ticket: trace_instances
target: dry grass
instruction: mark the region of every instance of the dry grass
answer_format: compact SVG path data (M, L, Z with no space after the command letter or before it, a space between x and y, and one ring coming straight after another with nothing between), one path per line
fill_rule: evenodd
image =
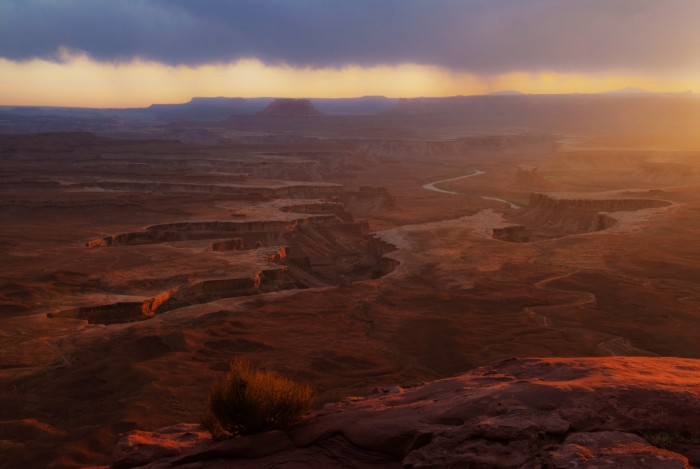
M272 372L255 369L248 360L236 359L231 365L231 370L224 379L215 383L206 401L206 409L201 420L202 425L210 432L215 440L279 429L283 429L300 418L312 408L316 395L315 390L307 384L300 384Z
M700 435L684 433L677 430L659 430L655 431L649 431L641 432L641 436L649 443L654 446L664 449L669 449L676 444L689 444L700 445Z

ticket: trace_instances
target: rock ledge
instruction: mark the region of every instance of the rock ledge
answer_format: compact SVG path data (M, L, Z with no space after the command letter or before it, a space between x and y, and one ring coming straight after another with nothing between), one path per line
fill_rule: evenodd
M198 424L182 424L151 432L133 431L121 437L114 451L112 469L216 468L234 467L241 468L283 467L288 468L409 468L418 469L454 467L530 469L633 468L685 469L700 465L700 447L685 445L674 452L653 447L638 435L642 431L665 430L696 431L700 418L700 360L637 357L579 359L507 359L472 371L463 375L405 389L399 387L379 388L367 398L350 398L328 405L288 432L272 432L214 443Z

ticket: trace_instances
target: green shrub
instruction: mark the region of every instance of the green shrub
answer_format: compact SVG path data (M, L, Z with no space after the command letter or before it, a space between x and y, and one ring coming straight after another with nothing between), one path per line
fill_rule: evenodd
M246 360L236 358L224 379L215 383L206 401L206 409L201 420L202 426L211 433L212 437L217 440L278 429L283 429L300 418L312 408L316 395L315 390L308 385L296 383L273 372L257 370Z
M676 430L657 430L655 431L647 431L641 432L641 436L649 443L654 446L664 449L669 449L676 444L687 444L700 445L700 435L690 433L686 433Z

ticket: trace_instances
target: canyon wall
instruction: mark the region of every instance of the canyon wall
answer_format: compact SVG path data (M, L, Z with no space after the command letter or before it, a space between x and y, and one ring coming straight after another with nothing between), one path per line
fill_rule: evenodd
M493 228L490 233L490 236L495 239L506 241L519 243L520 242L527 242L528 238L525 233L525 226L519 225L512 225L507 227L497 228Z
M610 214L616 212L632 212L647 209L667 207L673 204L665 200L633 198L561 198L541 193L532 193L530 199L530 204L519 216L522 221L536 224L543 228L560 231L564 233L576 233L598 231L611 227L616 223Z
M243 238L233 238L229 239L220 241L210 244L210 250L215 251L223 251L244 250Z
M663 200L643 199L568 199L553 197L549 195L541 193L532 193L530 199L529 207L536 208L553 213L560 213L567 210L577 210L601 212L630 211L635 211L644 209L665 207L671 205L671 203Z
M269 233L279 233L305 227L336 227L342 224L341 220L333 214L329 215L314 215L293 220L262 220L240 221L194 221L169 223L149 226L142 232L134 232L115 235L86 242L86 247L91 248L103 246L112 246L159 243L201 239L220 238L222 233L235 233L239 235ZM241 238L241 242L246 241Z
M73 308L46 314L50 318L66 318L85 319L91 324L111 324L132 322L145 320L171 310L195 304L207 303L217 299L258 294L265 283L284 282L287 278L287 268L283 266L277 266L273 268L263 269L255 275L236 278L215 279L196 282L171 289L147 300L128 302L117 302L110 304ZM286 250L282 249L282 256L286 255Z
M111 190L151 192L192 192L237 195L259 195L267 197L286 198L293 198L298 197L311 198L320 194L331 194L343 191L343 186L336 184L305 184L274 186L234 185L212 184L166 183L150 182L119 181L106 181L102 182L71 184L70 188L97 188Z

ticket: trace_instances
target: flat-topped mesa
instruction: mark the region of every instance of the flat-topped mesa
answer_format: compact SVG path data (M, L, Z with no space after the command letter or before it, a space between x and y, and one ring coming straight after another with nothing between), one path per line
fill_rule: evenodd
M309 196L314 196L320 194L332 195L343 191L344 187L340 184L322 183L267 185L206 184L141 182L127 181L103 181L97 182L74 184L69 187L74 188L98 188L112 190L147 192L190 192L232 195L253 198L273 197L278 198L314 198Z
M246 100L240 97L236 97L234 98L230 98L221 104L224 107L241 107L247 105Z
M628 198L605 198L598 196L564 198L555 194L531 193L529 206L515 213L509 214L508 220L519 224L495 228L490 233L492 238L508 242L524 243L578 234L602 231L617 226L620 219L628 219L637 215L623 214L615 215L616 212L634 212L642 210L657 209L673 206L672 202L658 199Z
M270 291L274 291L291 287L285 283L287 279L287 266L272 266L263 270L254 275L235 278L213 279L180 286L166 291L152 298L140 301L122 302L117 302L110 304L74 308L48 313L47 318L66 318L85 319L91 324L111 324L126 323L147 320L159 314L176 309L197 304L209 303L218 299L254 295ZM286 256L286 249L282 248L277 254L283 251Z
M609 215L615 212L632 212L647 209L661 208L671 206L672 203L664 200L635 198L560 198L554 195L539 193L531 193L529 206L522 212L522 220L526 222L534 222L543 227L556 230L565 233L579 233L597 231L609 228L615 224L614 216Z
M159 232L165 231L186 232L195 232L199 231L208 232L253 232L282 231L294 229L298 226L326 226L338 224L342 222L333 214L326 215L316 215L290 220L223 221L202 221L180 222L148 226L145 230Z
M299 99L277 98L264 109L256 113L256 115L263 116L294 117L315 117L324 116L325 114L317 110L313 105L309 99Z
M243 245L254 246L256 241L248 238L252 235L266 233L279 233L305 227L338 227L344 222L334 214L320 214L318 215L311 215L292 220L211 221L199 221L179 222L156 225L146 227L145 231L125 233L89 241L84 244L89 248L108 246L115 246L151 244L203 239L221 238L223 233L235 233L240 234L234 239L241 238L241 243L240 247L232 241L234 249L243 249ZM224 248L229 244L222 244L210 250L232 250Z
M554 197L550 195L541 193L532 193L530 198L529 207L535 207L553 211L555 214L567 210L579 210L601 212L634 211L652 208L658 208L670 206L670 202L662 200L629 198L631 199L569 199Z

